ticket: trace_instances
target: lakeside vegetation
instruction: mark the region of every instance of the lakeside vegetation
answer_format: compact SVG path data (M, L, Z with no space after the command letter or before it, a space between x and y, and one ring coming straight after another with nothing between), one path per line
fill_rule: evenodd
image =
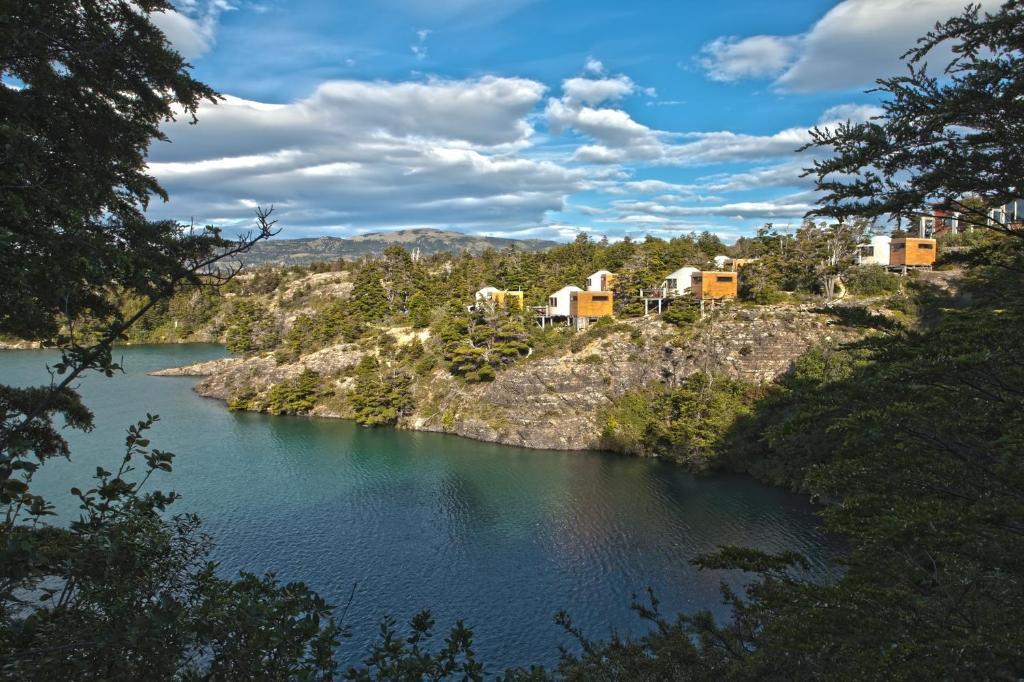
M118 372L111 348L119 340L219 327L235 353L275 352L282 360L344 339L377 348L355 368L354 417L367 425L394 423L409 407L409 385L437 366L465 384L486 382L532 353L623 330L605 322L578 336L561 329L539 330L509 310L466 311L465 298L482 283L525 288L529 303L602 267L621 273L620 317L640 312L624 294L656 283L677 264L705 262L724 247L711 236L603 244L583 239L541 254L497 253L416 261L400 249L343 267L353 288L345 302L322 300L287 329L252 297L271 297L278 311L296 312L314 291L287 287L294 271L260 270L243 279L209 267L274 234L269 212L259 212L254 236L233 244L212 228L194 233L177 224L146 222L141 208L160 188L144 171L144 151L177 105L189 113L216 94L189 76L187 66L142 13L169 9L165 1L107 1L93 14L74 7L24 4L5 25L1 68L26 84L22 90L2 89L6 111L31 111L3 130L17 145L19 164L3 165L1 185L27 187L59 169L63 192L3 193L0 229L24 258L1 261L0 334L55 343L64 353L52 386L0 388L0 502L5 508L0 559L0 670L9 677L45 679L402 679L481 678L492 671L474 653L472 631L461 623L439 642L429 613L415 615L406 631L385 619L380 640L363 665L342 673L333 655L345 633L328 605L303 583L281 584L271 576L220 577L198 518L168 512L178 496L145 488L151 477L171 471L174 455L152 447L145 434L156 418L149 415L130 427L115 472L99 467L91 487L71 489L82 505L78 518L65 525L47 524L54 507L31 489L34 473L50 459L72 455L56 421L87 430L93 418L74 388L84 372ZM852 244L866 224L848 219L914 215L930 197L960 202L969 218L974 199L990 203L1020 198L1019 170L1004 163L1021 158L1024 7L1009 2L990 17L973 9L939 26L910 55L910 76L880 83L889 98L882 120L817 131L815 141L834 156L816 165L825 221L791 237L767 231L734 247L735 255L762 257L744 276L743 297L755 305L773 305L790 291L832 299L840 278L862 295L891 297L895 316L834 307L834 315L875 331L852 346L815 348L775 385L760 389L720 376L697 372L676 388L631 392L606 415L608 446L656 454L700 466L712 459L829 501L823 521L850 544L843 578L825 586L801 579L802 557L729 547L693 561L702 568L744 570L757 578L740 593L722 586L732 618L718 623L709 613L661 614L653 594L636 608L652 629L637 639L588 640L602 625L557 617L580 646L551 671L535 668L507 671L507 679L1015 679L1024 675L1024 654L1017 624L1024 605L1024 369L1019 356L1024 330L1023 233L976 214L977 230L987 230L961 259L966 276L945 290L920 282L904 290L879 270L850 271L836 244ZM236 396L237 406L302 413L327 396L320 377L310 370L259 395ZM53 37L22 28L42 25L73 48L74 78L52 79ZM918 66L935 47L955 42L955 60L941 83ZM399 345L389 329L398 324L430 331L429 341ZM669 309L679 335L698 323L690 311ZM110 60L83 48L94 43L120 47ZM64 129L92 131L68 143ZM90 106L62 107L69 96Z

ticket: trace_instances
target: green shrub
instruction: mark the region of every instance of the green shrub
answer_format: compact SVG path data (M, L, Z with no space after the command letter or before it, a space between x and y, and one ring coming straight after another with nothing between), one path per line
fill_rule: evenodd
M681 327L692 324L700 319L700 315L699 308L695 301L688 299L678 299L673 301L669 307L662 314L662 320L670 324Z
M888 271L885 267L877 265L869 265L850 268L843 276L843 280L849 292L853 294L869 296L876 296L894 293L900 290L901 278L897 275Z

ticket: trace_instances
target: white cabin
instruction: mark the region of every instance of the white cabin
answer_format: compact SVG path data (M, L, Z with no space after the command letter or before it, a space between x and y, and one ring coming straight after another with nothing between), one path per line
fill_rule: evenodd
M610 280L614 277L614 273L607 270L600 270L588 276L586 284L586 290L591 292L604 291L610 290Z
M583 290L578 287L570 285L562 288L550 295L548 300L547 313L547 317L570 317L570 300L572 292L579 292Z
M492 286L486 286L476 292L475 297L476 302L492 300L495 294L501 291L497 288Z
M668 296L681 296L689 292L691 285L691 279L693 274L699 272L699 268L687 266L679 269L669 274L661 284L661 288L665 289Z
M713 258L715 264L716 270L720 271L724 271L726 265L730 263L732 259L728 256L724 255L718 255Z
M858 246L856 257L858 265L879 265L886 266L890 265L891 236L877 235L871 238L870 244L863 244Z

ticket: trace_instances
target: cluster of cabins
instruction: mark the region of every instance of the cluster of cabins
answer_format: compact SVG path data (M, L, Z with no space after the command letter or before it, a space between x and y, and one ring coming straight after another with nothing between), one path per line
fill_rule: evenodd
M585 290L573 285L565 286L549 295L547 305L533 307L532 312L542 328L550 324L564 323L578 329L584 329L601 318L613 316L615 274L607 270L600 270L587 277ZM645 315L655 307L660 313L664 302L670 299L689 295L700 301L717 301L736 298L738 289L738 268L750 261L719 256L715 260L720 269L732 263L733 270L702 271L695 267L685 267L670 273L657 289L640 289L640 297L644 302ZM475 305L492 305L502 307L513 307L524 311L524 296L522 290L504 290L488 286L475 293Z
M661 311L674 298L690 297L700 302L703 310L704 303L736 299L738 292L738 271L747 264L758 259L734 259L723 255L714 257L716 270L705 271L695 267L683 267L667 275L658 288L640 289L639 296L644 305L644 314ZM601 318L613 316L615 274L607 270L600 270L587 277L585 290L570 284L550 294L546 305L530 308L541 327L559 323L584 329ZM863 265L880 265L892 269L931 267L936 261L937 244L934 238L874 236L869 243L858 246L857 263ZM474 306L487 305L525 310L524 292L487 286L476 292Z

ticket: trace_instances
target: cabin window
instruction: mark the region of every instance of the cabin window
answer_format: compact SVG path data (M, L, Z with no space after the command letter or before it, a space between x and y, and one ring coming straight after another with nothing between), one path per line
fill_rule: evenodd
M718 282L731 283L734 279L730 276L718 276L717 279Z
M592 301L607 301L609 300L608 296L600 295L596 295L592 297Z
M930 243L920 243L917 245L919 249L923 249L930 250L934 248L934 245Z
M874 246L864 246L860 248L863 257L874 257Z
M666 280L666 288L671 289L676 289L677 287L677 280L673 278L671 278Z
M693 275L691 281L697 283L701 282L702 280L702 276L698 275Z
M893 243L891 246L892 250L901 250L905 248L905 244L901 242L899 243Z
M558 303L557 298L553 297L549 297L549 306L553 307L557 307Z

